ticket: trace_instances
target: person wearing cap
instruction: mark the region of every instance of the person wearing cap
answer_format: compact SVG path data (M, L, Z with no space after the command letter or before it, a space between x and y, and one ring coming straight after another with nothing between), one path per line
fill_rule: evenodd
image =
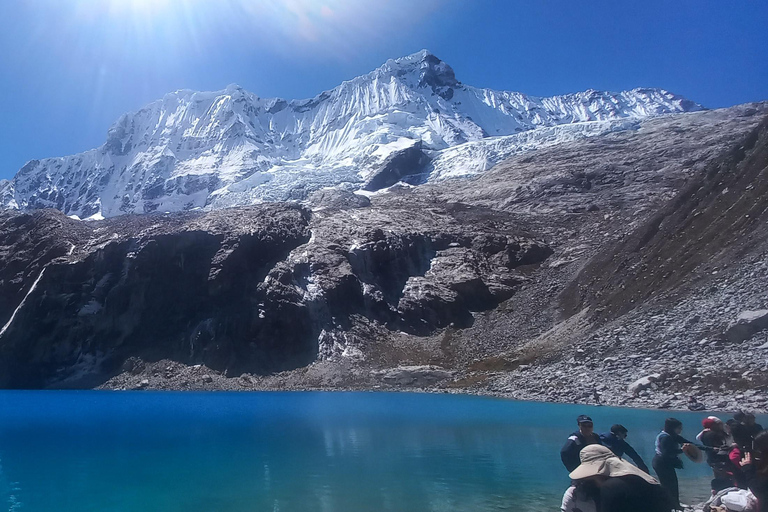
M600 434L600 439L603 445L611 449L616 456L621 459L625 453L629 456L638 468L649 474L649 469L640 456L636 451L626 440L629 431L622 425L618 424L614 424L611 428L609 433Z
M743 486L743 480L738 462L734 463L729 457L732 449L732 441L726 429L726 424L716 416L710 416L701 421L703 430L696 436L696 440L701 443L706 455L707 464L713 469L713 477L711 484L713 494L726 487Z
M580 463L579 454L584 447L594 444L601 444L599 436L593 432L593 421L588 415L581 415L577 417L578 430L570 435L560 452L562 461L564 465L569 472L573 471Z
M701 421L703 429L696 437L696 440L700 442L704 447L707 455L707 463L713 467L717 464L725 462L729 462L728 455L730 448L728 441L728 435L725 430L725 424L718 418L714 416L710 416Z
M671 508L677 510L681 509L679 498L679 489L676 469L683 469L683 463L679 457L692 443L681 436L683 426L681 422L674 418L668 418L665 422L664 428L657 436L655 442L655 454L652 465L658 477L661 486L667 492L670 502Z
M646 472L619 458L607 447L600 445L592 445L584 448L580 454L580 464L569 475L574 482L592 481L597 486L599 494L597 512L669 512L671 508L667 500L667 496L658 481Z

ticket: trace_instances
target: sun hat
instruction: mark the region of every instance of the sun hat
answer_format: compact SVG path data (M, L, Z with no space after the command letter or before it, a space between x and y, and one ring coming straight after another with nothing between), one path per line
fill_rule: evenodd
M660 483L647 473L641 470L635 466L619 458L608 448L604 446L595 444L584 447L580 453L581 464L573 471L569 475L572 480L579 480L595 476L618 477L633 475L638 476L642 478L649 483L654 484Z

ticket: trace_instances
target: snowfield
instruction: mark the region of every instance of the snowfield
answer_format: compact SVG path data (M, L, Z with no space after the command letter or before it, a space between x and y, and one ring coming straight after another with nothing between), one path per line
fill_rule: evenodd
M0 203L10 209L55 208L82 219L109 217L123 214L212 209L270 201L302 200L315 190L334 186L357 191L397 153L419 147L432 161L416 173L415 181L433 181L480 173L508 157L521 152L617 130L632 129L641 118L703 109L700 105L661 89L638 89L616 93L593 91L543 98L518 93L476 88L457 81L451 67L424 49L415 54L388 62L370 73L345 82L308 100L263 99L233 84L217 92L176 91L134 113L122 115L108 131L107 140L101 147L71 156L29 161L12 180L0 182Z

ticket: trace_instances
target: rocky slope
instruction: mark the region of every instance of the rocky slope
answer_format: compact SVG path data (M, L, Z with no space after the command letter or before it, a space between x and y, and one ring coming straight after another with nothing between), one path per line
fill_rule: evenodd
M768 104L645 119L634 127L517 155L476 177L399 187L367 197L336 190L316 192L303 206L274 204L203 213L119 217L92 223L77 222L57 212L3 213L1 230L0 313L4 326L0 335L0 385L7 387L76 387L194 389L426 389L572 402L683 407L692 394L707 407L765 409L768 352L766 276L765 203Z
M450 66L425 50L387 63L368 74L346 82L311 99L289 101L278 98L261 98L234 85L217 92L176 91L134 113L123 115L109 130L103 146L72 156L29 161L11 181L0 183L0 205L14 209L56 208L71 216L103 218L132 213L171 212L248 205L265 201L303 200L314 191L328 187L376 190L393 184L404 176L415 175L422 180L479 172L517 152L634 127L637 120L661 114L701 110L701 106L661 89L638 89L616 93L589 91L544 99L513 92L476 88L459 82Z

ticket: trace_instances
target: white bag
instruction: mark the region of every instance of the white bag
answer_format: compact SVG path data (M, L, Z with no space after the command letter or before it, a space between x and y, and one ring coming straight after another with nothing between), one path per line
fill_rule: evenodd
M725 506L729 511L736 512L741 512L756 511L756 500L754 496L750 491L744 490L740 490L736 491L732 491L721 497L721 504Z

